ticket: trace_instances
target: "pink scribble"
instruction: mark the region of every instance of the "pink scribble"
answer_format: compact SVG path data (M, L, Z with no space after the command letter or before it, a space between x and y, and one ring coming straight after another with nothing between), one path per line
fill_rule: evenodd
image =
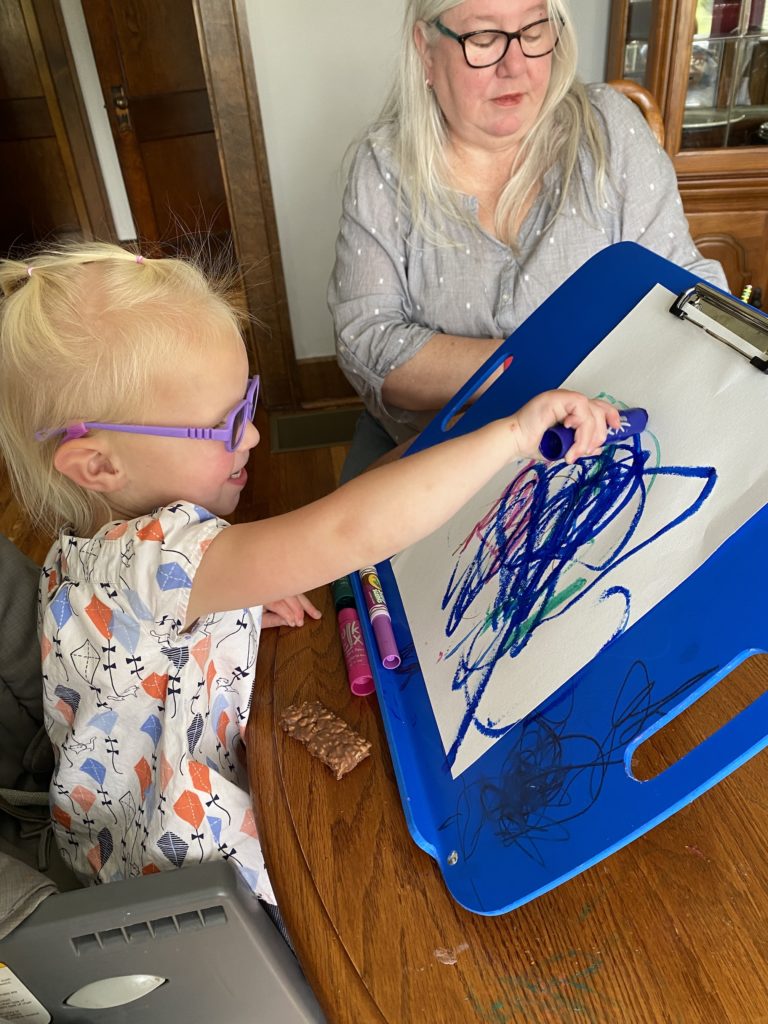
M481 548L492 557L488 564L484 557L483 562L491 572L498 569L503 559L517 550L524 540L531 515L532 499L535 492L536 482L535 475L528 476L526 470L522 470L508 486L483 517L478 521L464 540L453 552L454 557L464 553L471 543L475 540L479 541ZM495 542L496 537L503 540L503 550ZM501 507L505 509L503 513L499 511Z

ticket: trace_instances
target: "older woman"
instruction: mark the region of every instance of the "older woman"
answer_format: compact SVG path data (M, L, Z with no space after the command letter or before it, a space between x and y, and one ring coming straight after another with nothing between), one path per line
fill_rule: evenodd
M574 28L565 0L463 0L409 0L399 74L384 109L355 154L347 185L329 295L340 365L366 405L344 473L348 478L395 444L410 439L527 316L590 256L611 243L632 239L720 286L727 287L720 265L702 258L692 242L679 197L674 169L634 104L606 85L585 87L575 79L576 47Z

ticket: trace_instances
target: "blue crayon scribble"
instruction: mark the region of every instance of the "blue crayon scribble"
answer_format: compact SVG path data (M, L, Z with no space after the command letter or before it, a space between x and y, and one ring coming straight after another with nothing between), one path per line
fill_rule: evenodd
M532 715L518 723L508 741L508 750L497 776L484 776L462 787L457 797L456 812L440 824L439 831L455 827L460 855L465 862L474 854L485 828L504 846L514 846L539 865L546 865L545 844L564 843L571 839L570 823L585 813L598 801L610 769L625 772L624 758L627 745L687 697L719 668L712 665L683 681L661 698L654 697L654 684L643 661L634 662L620 686L603 736L588 735L569 726L580 693L574 688L546 713Z
M465 712L447 755L448 765L453 765L470 728L492 739L505 734L516 724L481 720L477 710L499 659L519 655L541 625L564 614L598 586L610 572L698 512L713 490L718 475L713 467L648 465L650 453L642 448L639 436L634 436L596 456L581 459L573 465L530 463L515 477L487 515L477 524L455 554L457 558L443 597L442 608L448 612L445 634L453 642L442 657L458 659L451 688L464 694ZM701 488L687 506L644 540L632 542L644 516L648 491L660 476L701 481ZM631 593L617 581L599 593L599 600L619 602L618 626L601 644L601 651L624 631L630 621ZM495 579L497 592L485 615L467 628L467 613L476 597ZM590 558L595 542L606 528L617 522L622 526L613 548L598 559ZM474 545L474 552L466 563L466 554Z

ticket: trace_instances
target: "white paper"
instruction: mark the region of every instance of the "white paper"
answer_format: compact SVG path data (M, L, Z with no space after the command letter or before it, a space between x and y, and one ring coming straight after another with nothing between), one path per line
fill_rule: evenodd
M433 711L454 778L472 764L508 729L534 709L693 572L765 502L768 491L768 380L746 360L699 328L668 313L674 294L657 285L576 369L562 385L593 395L606 395L622 407L645 407L649 414L648 431L608 450L612 456L596 480L596 461L583 459L575 468L561 463L548 467L522 462L507 467L441 529L392 560ZM501 517L496 506L514 480L517 500L507 500ZM464 605L456 612L457 598L466 590ZM565 502L578 500L578 516ZM492 524L483 541L483 519Z

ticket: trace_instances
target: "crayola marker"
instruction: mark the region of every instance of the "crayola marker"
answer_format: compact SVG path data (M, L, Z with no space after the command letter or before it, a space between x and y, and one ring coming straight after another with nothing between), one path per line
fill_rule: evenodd
M392 629L391 618L384 597L378 574L373 566L369 566L359 570L359 574L367 609L383 666L389 669L397 668L401 661Z

